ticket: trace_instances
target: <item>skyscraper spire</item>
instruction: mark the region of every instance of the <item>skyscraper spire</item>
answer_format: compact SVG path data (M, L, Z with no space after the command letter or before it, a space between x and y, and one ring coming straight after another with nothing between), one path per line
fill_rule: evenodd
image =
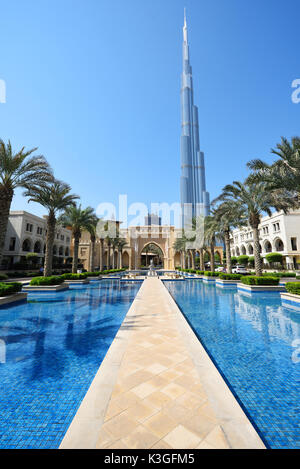
M198 108L194 104L194 97L192 73L192 68L190 64L188 38L186 16L186 9L184 15L183 40L183 66L181 96L181 116L182 122L181 145L181 201L184 211L188 218L202 214L206 216L209 214L210 208L209 194L206 190L204 155L200 150L198 118Z

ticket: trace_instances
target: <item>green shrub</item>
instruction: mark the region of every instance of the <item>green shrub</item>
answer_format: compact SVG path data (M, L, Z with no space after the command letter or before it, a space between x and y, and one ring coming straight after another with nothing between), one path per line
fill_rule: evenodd
M232 265L236 265L238 262L238 260L236 256L233 256L232 255L231 260Z
M242 275L236 274L232 274L220 273L219 276L220 279L225 280L240 280L241 276Z
M196 270L196 274L199 275L203 275L204 273L204 271Z
M296 277L296 273L294 272L275 272L277 273L268 274L264 274L264 276L270 276L278 278L291 277Z
M206 271L204 273L205 276L210 277L218 277L219 275L219 273L218 272Z
M245 266L247 265L249 260L249 256L245 255L240 255L237 259L239 264L241 264Z
M0 274L0 281L7 280L8 278L8 276L4 274Z
M60 276L50 276L48 277L36 277L31 280L30 285L33 286L42 286L59 285L63 283L64 281L64 279Z
M77 274L68 273L61 275L61 277L64 280L83 280L87 278L87 274L85 273Z
M254 256L250 256L248 260L248 264L252 267L253 267L255 263L255 259Z
M0 283L0 297L7 296L21 291L22 289L22 284L17 282L14 282L10 283Z
M300 295L300 282L287 282L285 286L287 291L292 294Z
M270 254L266 254L266 259L268 262L269 263L282 262L283 257L282 254L278 253L268 253Z
M96 272L86 272L87 276L90 277L96 277L100 275L100 272L98 271Z
M246 285L278 285L279 283L279 278L277 278L269 276L270 277L264 276L259 277L253 276L247 276L245 277L241 277L241 282Z

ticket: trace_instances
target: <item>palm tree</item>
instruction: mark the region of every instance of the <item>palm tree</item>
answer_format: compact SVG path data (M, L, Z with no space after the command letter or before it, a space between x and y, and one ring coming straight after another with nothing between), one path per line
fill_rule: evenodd
M300 191L300 137L293 137L290 143L287 138L281 137L281 143L276 145L276 149L271 149L271 152L280 158L270 165L259 159L253 160L248 163L249 168L255 172L252 176L254 181L263 181L269 184L269 189L276 195L275 190L285 194L287 204L289 199L290 208L294 208L299 205Z
M210 249L210 269L213 273L215 270L215 251L214 253L216 242L216 238L218 231L219 227L217 222L214 216L210 215L205 217L204 224L204 237L205 241L209 247Z
M118 248L118 268L121 269L122 269L122 257L123 249L127 246L127 242L124 238L120 238L119 237L117 246Z
M116 268L115 261L115 254L116 250L118 253L118 247L119 239L118 237L111 239L112 252L113 256L112 263L112 268L114 269Z
M42 187L33 187L28 189L24 194L30 201L38 203L48 210L45 260L44 265L44 276L49 276L52 274L53 248L57 218L57 214L62 211L75 204L75 200L80 197L70 193L71 187L67 184L54 178L53 181Z
M214 201L229 202L236 202L240 210L244 212L249 224L253 231L254 249L255 272L257 276L262 276L262 261L260 255L259 232L258 228L263 211L264 212L271 216L271 207L275 207L275 209L281 209L286 210L288 202L284 194L277 191L275 193L270 190L270 187L267 182L261 181L254 181L251 174L243 183L235 181L231 184L224 186L222 194Z
M13 152L10 140L7 144L0 138L0 264L2 257L9 216L10 209L15 189L21 187L26 189L33 188L39 188L51 180L52 176L51 168L46 160L43 156L30 156L38 149L36 148L26 151L24 147L16 153Z
M74 247L72 269L72 273L76 273L78 268L78 259L79 243L82 231L85 230L89 230L91 226L95 223L96 215L93 208L89 207L82 209L81 206L73 205L75 206L69 206L59 220L60 224L66 227L71 227L74 240Z
M243 210L237 202L229 200L231 201L226 201L217 206L213 213L215 219L218 226L218 231L223 234L224 239L225 243L226 259L226 267L227 273L232 273L231 255L230 248L230 237L231 229L237 226L245 225L245 214ZM212 205L214 205L215 201L212 201Z
M97 230L96 232L97 227L98 219L95 215L95 218L92 223L91 223L87 229L90 235L91 245L90 253L89 268L90 272L93 272L94 270L94 262L95 246L96 238Z
M182 233L182 236L176 239L173 245L173 249L177 252L180 252L181 266L182 269L185 269L185 259L186 243L186 239Z

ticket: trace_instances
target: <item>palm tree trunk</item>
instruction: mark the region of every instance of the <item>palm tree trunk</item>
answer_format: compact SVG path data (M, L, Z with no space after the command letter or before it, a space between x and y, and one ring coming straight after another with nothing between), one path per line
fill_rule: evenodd
M231 274L232 272L231 256L230 247L230 231L228 230L226 230L224 234L225 234L225 241L226 259L226 267L227 273Z
M74 237L74 247L73 258L72 269L72 273L77 273L78 265L78 259L79 245L80 235L76 234Z
M2 258L5 245L5 240L7 229L9 218L9 214L12 200L13 196L13 190L9 191L2 189L0 191L0 266L1 264Z
M53 250L54 241L55 235L56 219L55 214L51 211L50 211L47 218L47 226L46 247L44 265L44 276L47 277L52 275Z
M100 239L100 244L99 249L100 247L99 260L99 270L102 271L103 271L103 262L104 246L104 240L102 239Z
M122 250L120 250L119 253L119 264L118 268L120 269L124 268L122 266Z
M254 253L255 273L256 276L261 276L262 274L262 260L260 254L259 235L259 233L258 226L254 227L252 227L253 229L253 236L254 244L253 242Z
M110 245L108 245L107 248L107 263L106 261L107 267L106 265L107 270L110 270L110 248L111 250Z
M191 267L191 262L190 251L187 252L188 260L187 258L188 262L188 267L186 268L190 269Z
M115 269L115 249L113 249L112 252L112 268Z
M200 271L204 271L205 270L204 259L204 252L203 248L200 248L199 252L200 258Z
M89 271L92 272L94 271L94 261L95 245L95 239L93 238L91 238L91 243L90 258L89 267Z
M215 265L214 250L215 246L213 240L210 244L210 268L211 272L215 272Z
M195 270L195 250L191 250L191 255L192 269Z

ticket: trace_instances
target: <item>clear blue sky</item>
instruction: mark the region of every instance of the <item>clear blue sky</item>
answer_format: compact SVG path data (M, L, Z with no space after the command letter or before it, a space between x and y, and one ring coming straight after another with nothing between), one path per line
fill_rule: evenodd
M116 202L119 194L128 194L128 202L179 202L180 170L180 85L182 42L183 8L187 8L190 47L194 78L195 102L199 108L201 148L205 152L207 185L212 197L217 196L224 184L246 177L246 162L255 157L271 160L270 149L284 136L299 135L300 106L291 102L291 82L300 76L299 47L300 0L253 0L249 2L237 0L27 0L12 0L1 5L0 30L0 78L5 80L7 87L7 104L0 104L0 137L5 140L11 139L14 148L39 146L39 152L45 155L54 169L56 176L71 184L73 191L81 195L83 205L97 206L102 201ZM26 209L38 214L45 213L41 207L26 202L18 191L13 203L13 209Z

